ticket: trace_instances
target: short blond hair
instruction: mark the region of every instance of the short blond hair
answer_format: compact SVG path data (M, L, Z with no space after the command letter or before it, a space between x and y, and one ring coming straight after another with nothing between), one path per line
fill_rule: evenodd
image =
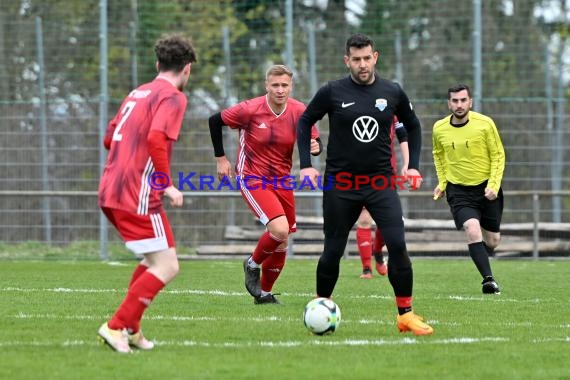
M266 81L270 76L274 76L287 75L291 78L293 77L293 73L287 66L283 65L272 65L266 72Z

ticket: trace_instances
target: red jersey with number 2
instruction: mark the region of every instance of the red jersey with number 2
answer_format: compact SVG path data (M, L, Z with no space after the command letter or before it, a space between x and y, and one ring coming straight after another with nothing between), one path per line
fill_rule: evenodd
M162 202L163 190L155 189L150 186L149 180L154 172L154 166L149 154L147 140L149 131L154 130L162 132L168 137L167 144L169 162L172 151L172 142L178 139L187 103L186 96L169 82L163 79L158 78L132 91L124 100L117 114L110 122L107 130L106 139L112 136L108 157L99 186L99 206L118 209L142 215L157 212L162 209Z

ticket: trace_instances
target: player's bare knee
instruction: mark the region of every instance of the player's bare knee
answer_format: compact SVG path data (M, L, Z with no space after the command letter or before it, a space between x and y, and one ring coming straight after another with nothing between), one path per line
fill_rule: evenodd
M284 242L286 242L288 238L289 232L289 227L288 223L272 223L269 227L268 225L268 230L272 237L277 240Z
M274 239L278 240L279 241L286 242L288 238L289 232L289 228L287 227L288 228L278 229L274 229L270 231L270 233Z
M171 281L176 277L179 272L179 265L178 261L169 261L162 269L166 282L170 282Z
M466 234L468 242L469 243L479 242L483 240L483 236L481 228L478 220L474 219L469 219L463 224L463 228Z
M267 229L273 238L280 241L285 242L287 241L290 229L289 222L285 216L281 216L272 220L266 225Z
M490 233L485 236L485 242L487 246L491 248L495 248L499 245L501 238L500 234L498 233Z

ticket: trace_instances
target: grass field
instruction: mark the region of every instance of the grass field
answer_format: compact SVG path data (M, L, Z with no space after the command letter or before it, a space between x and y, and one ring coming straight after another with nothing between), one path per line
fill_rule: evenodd
M570 261L523 261L497 260L492 263L503 292L498 296L485 296L480 293L479 277L473 264L465 259L418 259L414 261L415 279L415 308L435 329L434 336L422 337L398 333L395 324L395 308L391 288L386 278L378 276L371 280L359 280L360 265L357 259L344 260L334 297L342 311L343 320L336 334L321 337L309 335L302 323L303 306L313 297L316 260L291 259L273 291L279 292L282 305L254 305L242 286L243 274L240 260L197 260L182 262L180 275L151 305L143 321L145 334L158 345L152 352L137 352L131 355L119 355L97 342L96 331L120 302L135 262L108 263L95 261L0 261L0 379L271 379L570 379Z

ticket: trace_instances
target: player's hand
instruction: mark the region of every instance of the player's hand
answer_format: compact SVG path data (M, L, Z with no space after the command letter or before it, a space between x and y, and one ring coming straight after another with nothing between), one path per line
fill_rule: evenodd
M407 181L409 185L409 190L412 191L418 190L421 186L423 181L423 179L420 173L417 169L407 169L406 175Z
M318 186L318 176L321 174L316 169L312 167L308 167L308 168L301 169L300 174L301 180L303 180L308 177L313 185L316 187Z
M311 139L310 149L310 153L313 155L318 155L320 152L320 148L319 144L316 139Z
M433 199L436 200L444 196L444 191L440 190L440 189L437 185L436 187L433 191Z
M221 156L216 158L217 164L217 172L218 178L220 181L225 177L232 178L232 173L231 164L228 159L224 156Z
M169 186L164 190L164 194L170 199L170 205L174 207L181 207L183 204L183 194L174 186Z
M489 188L485 188L485 194L484 192L485 197L489 200L493 200L497 199L497 195L493 189Z

